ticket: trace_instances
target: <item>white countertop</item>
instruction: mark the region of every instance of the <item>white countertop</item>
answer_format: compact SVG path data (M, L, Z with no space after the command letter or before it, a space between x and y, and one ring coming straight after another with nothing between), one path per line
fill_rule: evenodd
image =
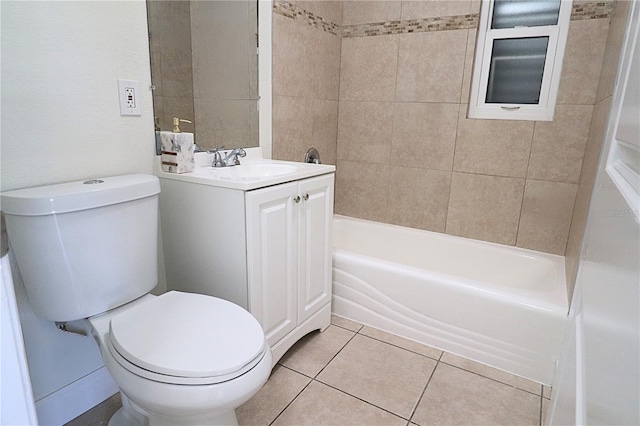
M160 158L158 156L156 172L158 177L162 179L168 179L247 191L297 180L335 172L335 166L330 165L262 159L260 148L248 148L246 157L240 159L241 165L222 168L212 168L213 155L205 152L195 154L196 169L192 172L180 174L161 171ZM266 164L291 166L291 172L270 176L259 176L243 177L233 176L234 168L241 168L245 165L259 165Z

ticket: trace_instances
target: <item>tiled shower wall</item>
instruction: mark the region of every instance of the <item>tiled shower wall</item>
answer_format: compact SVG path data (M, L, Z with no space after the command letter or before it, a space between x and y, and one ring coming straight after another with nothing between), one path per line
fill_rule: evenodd
M480 120L466 119L479 5L477 1L348 1L340 2L276 2L274 20L274 158L301 160L308 145L317 145L325 163L337 163L336 213L560 254L565 253L605 49L612 3L576 2L570 27L555 120L551 122ZM338 39L317 21L341 25L341 48L336 44ZM285 9L298 19L288 18ZM341 51L339 65L335 55Z
M274 5L273 26L273 158L302 161L307 148L314 146L319 150L323 164L335 164L336 158L339 89L340 79L340 52L341 48L340 27L342 19L342 1L298 1L289 3L276 1Z

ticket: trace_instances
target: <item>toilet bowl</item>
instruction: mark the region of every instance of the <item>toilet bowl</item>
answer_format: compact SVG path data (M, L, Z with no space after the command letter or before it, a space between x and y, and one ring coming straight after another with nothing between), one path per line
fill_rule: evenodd
M237 421L234 410L253 396L267 380L271 371L272 355L261 326L249 312L231 302L210 296L171 291L155 297L149 293L157 285L158 178L148 175L128 175L5 192L1 197L11 244L22 275L31 307L40 317L59 322L83 319L89 322L107 368L120 388L123 406L110 420L110 425L235 425Z
M271 369L272 356L261 327L252 315L233 303L209 296L171 291L160 296L146 295L128 304L103 314L88 319L100 347L105 364L127 400L110 424L145 424L145 417L152 424L194 425L237 424L234 410L252 397L268 379Z

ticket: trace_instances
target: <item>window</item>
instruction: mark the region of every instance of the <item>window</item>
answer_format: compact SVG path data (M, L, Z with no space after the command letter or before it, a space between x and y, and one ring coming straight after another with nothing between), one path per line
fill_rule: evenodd
M469 109L469 118L528 120L549 121L553 118L571 10L571 0L483 0L481 10Z

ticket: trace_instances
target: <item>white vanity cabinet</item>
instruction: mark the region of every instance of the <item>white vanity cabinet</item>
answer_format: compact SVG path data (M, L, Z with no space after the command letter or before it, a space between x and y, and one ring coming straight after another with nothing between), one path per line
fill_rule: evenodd
M189 179L189 174L175 175L159 172L161 185L160 206L163 247L168 289L206 294L227 299L245 308L255 316L262 325L273 353L274 365L295 342L311 331L328 327L331 313L331 263L334 175L332 167L331 172L297 180L249 190L220 187L201 179Z
M326 320L327 312L314 321L314 315L327 307L330 315L331 285L331 235L333 211L333 175L331 174L253 191L246 193L247 229L247 251L250 311L260 321L276 357L283 347L285 352L292 342L282 340L293 332L291 339L294 343L302 336L294 331L304 325L302 332L308 329L305 322L310 321L310 330L327 327L320 325Z

